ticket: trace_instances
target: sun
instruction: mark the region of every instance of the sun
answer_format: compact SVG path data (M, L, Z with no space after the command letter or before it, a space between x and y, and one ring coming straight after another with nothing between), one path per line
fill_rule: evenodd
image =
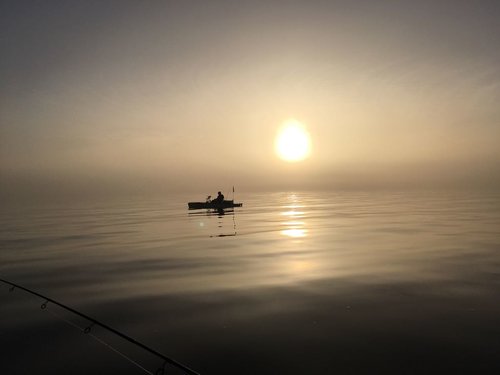
M280 127L275 140L275 153L283 160L290 162L296 162L304 160L309 157L311 150L311 143L309 134L305 126L296 120L288 120Z

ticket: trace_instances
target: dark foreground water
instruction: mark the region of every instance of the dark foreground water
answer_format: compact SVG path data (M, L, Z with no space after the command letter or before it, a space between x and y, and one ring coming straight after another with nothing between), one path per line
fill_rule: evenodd
M500 371L500 196L466 193L295 193L239 196L245 207L224 214L204 211L188 212L186 202L198 197L182 196L159 200L135 200L49 206L4 207L1 212L0 239L0 277L28 287L79 310L102 321L203 374L323 374L346 373L492 373ZM84 327L85 322L51 304L43 311L39 306L45 301L0 284L0 374L140 374L145 372L93 338L93 334L155 374L162 362L95 326L87 336L68 323Z

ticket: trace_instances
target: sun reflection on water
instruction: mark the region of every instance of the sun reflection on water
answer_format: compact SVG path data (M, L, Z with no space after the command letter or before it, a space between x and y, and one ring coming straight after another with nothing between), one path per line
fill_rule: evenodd
M292 220L285 221L281 223L284 228L280 232L282 235L294 238L299 238L307 236L307 231L305 228L305 222L297 220L295 219L303 219L305 215L305 211L296 211L296 208L304 207L295 203L297 203L297 197L294 195L288 198L293 201L293 204L284 207L288 210L281 213L282 217L283 215Z
M305 237L307 234L307 230L299 228L291 228L289 229L285 229L280 232L283 235L295 238Z

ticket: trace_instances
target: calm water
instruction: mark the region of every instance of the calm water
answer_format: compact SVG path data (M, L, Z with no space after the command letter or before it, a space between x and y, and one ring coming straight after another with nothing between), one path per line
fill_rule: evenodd
M187 200L197 200L197 196L181 196L160 200L134 200L52 206L28 206L2 209L0 231L0 277L38 291L94 317L204 374L287 374L459 372L470 373L500 371L500 196L466 193L306 193L296 192L254 196L244 195L237 197L245 206L223 213L187 210ZM115 373L140 374L144 372L92 338L67 324L86 324L55 306L40 310L41 300L18 290L10 293L7 285L0 285L0 374L62 373L81 374ZM158 360L97 328L91 332L153 372L161 365Z

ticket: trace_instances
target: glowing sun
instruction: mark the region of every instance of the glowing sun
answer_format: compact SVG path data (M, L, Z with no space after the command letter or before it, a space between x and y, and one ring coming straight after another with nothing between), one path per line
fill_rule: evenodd
M304 160L310 155L311 149L311 143L309 133L303 124L295 120L287 120L279 130L275 140L275 150L277 155L282 159L289 162L296 162Z

